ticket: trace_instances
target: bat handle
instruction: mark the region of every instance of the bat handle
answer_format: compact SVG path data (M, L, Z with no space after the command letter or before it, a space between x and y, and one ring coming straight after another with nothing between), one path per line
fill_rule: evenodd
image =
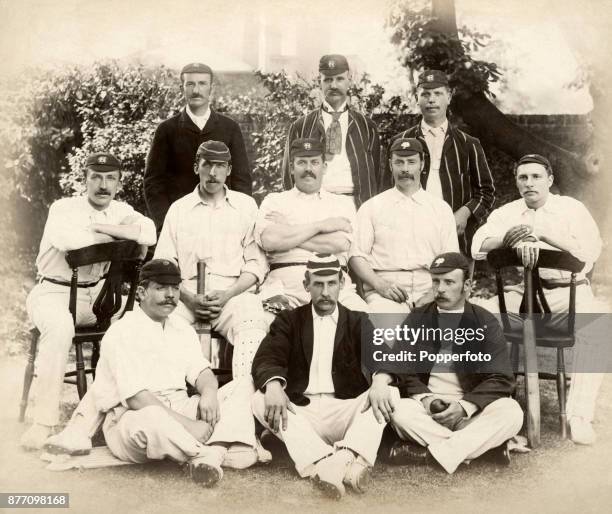
M199 260L197 263L197 294L205 294L206 272L206 262L203 260Z

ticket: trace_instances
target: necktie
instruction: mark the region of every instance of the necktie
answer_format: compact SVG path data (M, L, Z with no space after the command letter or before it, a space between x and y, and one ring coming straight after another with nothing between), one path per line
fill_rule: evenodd
M322 109L332 116L332 121L326 132L326 154L337 155L341 153L342 147L342 133L339 118L346 110L338 111L330 111L324 108Z

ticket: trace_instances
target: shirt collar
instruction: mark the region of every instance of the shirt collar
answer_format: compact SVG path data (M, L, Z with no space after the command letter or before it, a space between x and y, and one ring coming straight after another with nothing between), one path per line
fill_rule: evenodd
M317 313L313 305L311 303L311 308L313 319L314 322L317 319L329 319L336 325L337 325L338 319L338 313L339 309L336 303L336 307L334 310L331 315L321 316Z
M559 195L549 193L546 203L538 209L533 209L529 207L526 203L524 198L521 198L522 202L522 214L526 212L531 210L535 210L535 211L539 210L550 213L555 213L559 212L559 208L558 201Z
M208 205L201 197L199 193L199 183L192 192L185 196L186 199L189 203L189 207L192 208L199 204ZM236 192L230 190L224 183L225 196L225 200L231 207L236 207Z
M292 189L294 195L299 198L308 198L306 199L314 198L321 199L326 192L325 190L321 189L318 192L310 194L305 193L301 191L295 185Z
M412 200L421 205L425 203L426 194L422 187L418 188L420 189L411 196L407 196L400 191L397 187L393 187L392 191L393 199L396 202Z
M102 210L95 209L90 203L87 195L83 195L82 197L83 201L87 208L90 215L93 215L102 214L105 216L107 216L114 202L114 200L112 200L106 208Z
M425 134L432 132L437 135L442 134L446 134L448 127L448 120L445 120L441 126L437 127L433 127L426 123L424 119L421 122L421 129L424 135Z
M198 125L198 122L205 125L208 120L210 116L211 111L210 106L209 106L203 115L197 115L193 113L188 104L186 106L186 112L187 114L194 123L194 124Z
M139 305L135 305L132 311L132 316L136 316L139 324L142 325L147 326L147 325L161 329L163 329L169 325L167 324L171 324L170 317L167 318L164 325L160 322L155 321L146 314Z
M323 111L327 114L330 112L342 112L342 115L343 114L348 111L347 101L344 102L337 111L326 101L324 99L323 104L323 105L329 112Z

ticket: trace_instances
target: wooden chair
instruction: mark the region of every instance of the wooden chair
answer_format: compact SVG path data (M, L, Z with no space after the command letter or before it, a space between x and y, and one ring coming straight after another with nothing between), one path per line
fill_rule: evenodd
M99 358L100 342L111 322L112 317L121 310L123 287L128 284L128 292L124 312L132 310L134 305L138 276L144 255L143 247L133 241L121 241L98 244L66 252L66 260L72 270L72 274L69 293L69 310L76 326L77 292L79 267L96 263L109 262L110 264L104 283L95 301L92 309L97 319L96 325L91 326L75 327L75 334L72 341L75 347L76 359L76 369L65 373L64 382L77 386L79 399L85 395L87 388L87 374L92 374L95 378L95 369ZM40 332L35 327L31 332L31 341L25 373L20 408L19 420L23 422L27 407L29 392L34 375L35 361ZM85 369L83 346L84 342L93 342L93 348L90 369Z
M535 389L528 387L528 374L536 373L529 378L555 379L557 388L561 437L567 437L565 348L573 347L575 342L576 284L576 274L584 268L585 264L566 252L540 249L538 263L535 269L531 270L524 268L524 293L520 311L526 316L522 333L512 329L507 315L502 273L504 268L523 266L514 249L503 248L489 252L487 260L495 272L497 292L505 337L511 342L511 357L514 369L518 370L519 345L524 344L524 372L526 379L527 398L534 397ZM567 291L569 296L569 307L564 326L558 329L544 328L547 322L551 320L551 312L545 297L539 273L540 268L563 270L572 273ZM556 348L557 366L556 374L540 373L537 364L537 358L534 346ZM537 437L539 440L539 397L538 395L537 432ZM534 387L538 388L537 381Z

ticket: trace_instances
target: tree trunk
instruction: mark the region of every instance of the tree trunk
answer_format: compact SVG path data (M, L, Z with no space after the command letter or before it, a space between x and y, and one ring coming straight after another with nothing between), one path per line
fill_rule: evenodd
M591 173L593 167L588 167L585 160L575 154L530 133L510 120L482 93L455 95L451 103L452 110L461 117L470 128L472 134L480 139L487 145L495 146L517 160L525 154L536 153L543 155L550 160L554 170L555 182L562 194L569 194L580 199L589 205L599 217L603 215L607 201L601 196L609 193L596 187L595 175ZM452 38L458 38L454 0L432 0L432 14L435 19L431 29Z

